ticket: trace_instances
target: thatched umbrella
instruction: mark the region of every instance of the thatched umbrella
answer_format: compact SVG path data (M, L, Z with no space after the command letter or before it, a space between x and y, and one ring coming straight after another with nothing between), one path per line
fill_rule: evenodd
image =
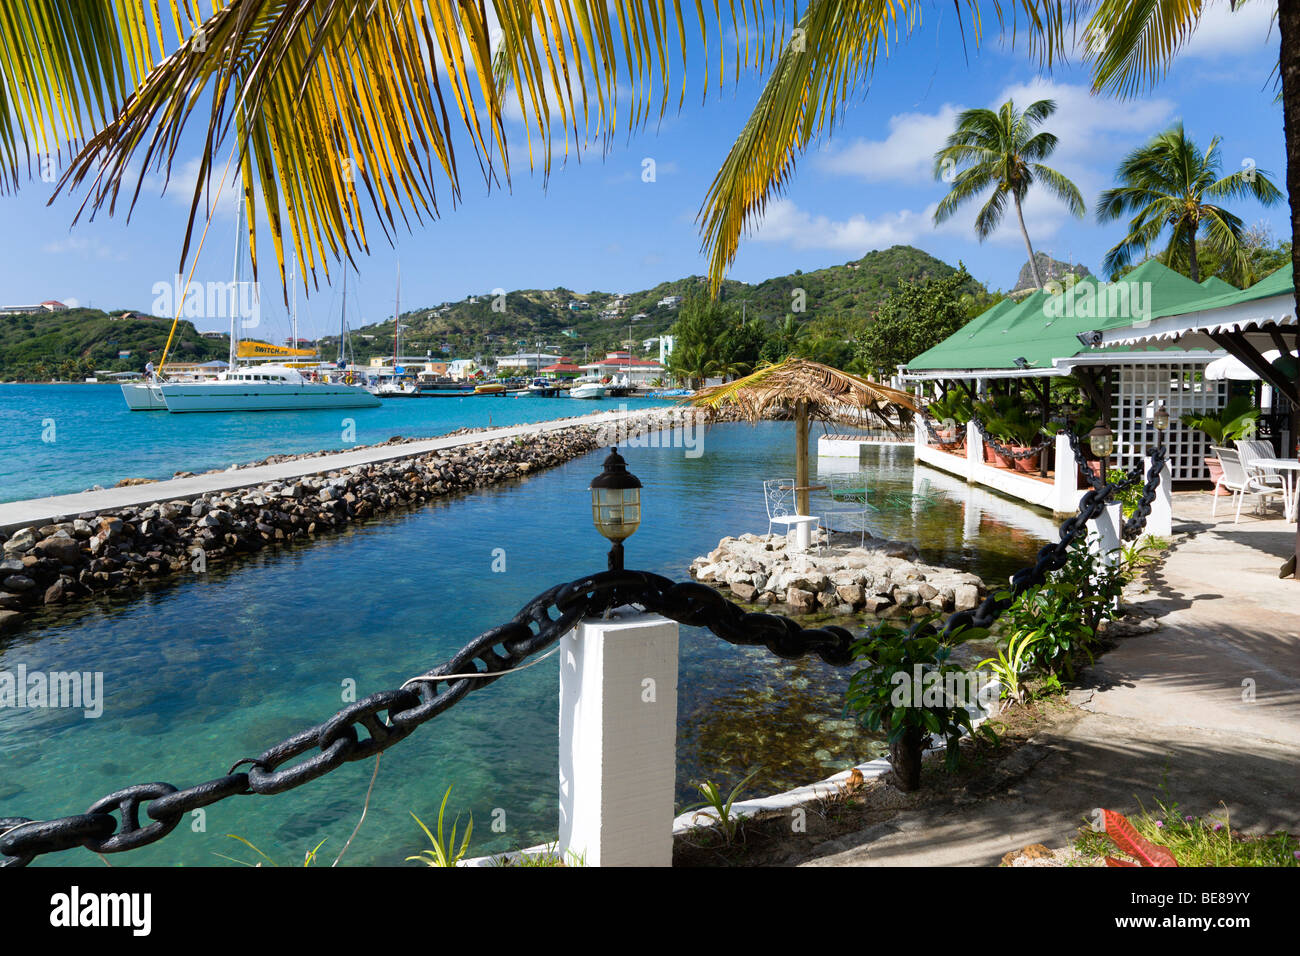
M735 408L749 420L794 418L796 427L796 505L799 513L808 514L810 510L808 444L810 419L841 421L849 423L879 423L892 430L904 424L917 409L916 400L907 393L816 362L795 358L788 358L780 363L761 368L749 375L728 383L699 391L687 401L694 406L708 409Z

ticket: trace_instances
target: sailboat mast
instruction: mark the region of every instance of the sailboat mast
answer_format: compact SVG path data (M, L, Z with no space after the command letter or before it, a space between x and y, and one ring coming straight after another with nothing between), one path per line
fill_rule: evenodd
M239 330L238 304L242 301L242 292L240 284L241 234L243 230L244 216L244 205L240 203L238 209L235 236L235 243L233 267L233 281L234 295L230 304L230 325L228 365L231 370L235 367L238 347Z
M393 364L395 372L400 356L400 339L401 323L400 318L401 314L400 309L400 260L397 261L397 280L395 310L395 334L394 355Z
M340 330L339 347L337 364L342 367L344 360L344 348L346 329L346 322L345 318L346 308L347 282L347 274L346 265L344 265L343 286L340 319Z

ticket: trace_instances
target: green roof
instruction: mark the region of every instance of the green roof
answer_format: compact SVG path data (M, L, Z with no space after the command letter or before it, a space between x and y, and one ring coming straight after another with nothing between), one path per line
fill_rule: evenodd
M1239 291L1236 286L1234 286L1217 276L1211 276L1203 280L1200 284L1207 294L1215 295L1232 293Z
M1154 313L1152 317L1162 317L1186 314L1237 305L1281 295L1290 295L1294 293L1294 276L1292 264L1287 264L1245 290L1234 290L1225 294L1211 296L1191 305L1173 306L1160 309Z
M1037 290L1010 310L995 305L952 336L908 362L909 371L1009 370L1017 368L1016 359L1023 358L1028 369L1050 368L1055 360L1095 351L1084 346L1077 337L1080 332L1130 326L1135 319L1195 308L1195 303L1211 298L1201 286L1153 259L1139 266L1118 282L1104 285L1089 275L1059 295Z

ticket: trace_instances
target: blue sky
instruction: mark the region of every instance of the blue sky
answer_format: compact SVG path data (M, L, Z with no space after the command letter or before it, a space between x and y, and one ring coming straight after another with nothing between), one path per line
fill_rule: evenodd
M1180 118L1201 145L1218 135L1225 174L1251 160L1284 188L1284 143L1272 72L1278 43L1267 2L1251 3L1235 14L1220 0L1165 80L1145 96L1124 102L1088 95L1086 72L1067 63L1046 74L1034 66L1023 49L1006 49L988 32L982 49L964 48L950 9L928 6L922 28L877 67L869 90L860 91L840 126L800 161L787 194L770 206L763 224L744 242L729 277L746 281L839 263L897 243L910 243L954 264L960 259L990 288L1013 286L1026 254L1012 215L1001 232L980 245L972 231L976 204L936 230L929 218L946 185L931 178L931 158L963 108L1054 97L1059 109L1047 126L1062 142L1049 162L1075 180L1090 208L1124 153ZM392 314L396 261L401 260L403 308L431 305L499 287L631 291L707 269L694 219L710 182L760 89L748 80L700 103L698 92L689 93L683 110L628 138L621 133L606 157L593 152L554 170L548 185L519 162L511 189L487 191L472 162L462 160L462 206L397 236L392 248L371 222L372 249L349 284L349 324L380 320ZM80 197L63 196L47 207L49 187L37 179L16 196L0 197L0 305L55 299L103 308L150 309L155 282L170 282L176 269L197 158L196 150L179 159L172 188L158 197L158 180L151 180L128 225L123 211L69 228ZM1119 226L1072 219L1060 204L1040 193L1028 200L1025 219L1036 249L1100 270L1102 255L1121 237ZM230 204L223 204L195 274L196 280L229 279L234 221ZM337 327L340 294L324 287L300 302L302 334L324 334ZM1286 233L1287 209L1242 202L1233 207L1248 225L1265 220L1279 236ZM514 148L523 147L522 128L514 116L508 126ZM644 160L655 161L655 181L642 181ZM198 321L200 328L222 327L222 320Z

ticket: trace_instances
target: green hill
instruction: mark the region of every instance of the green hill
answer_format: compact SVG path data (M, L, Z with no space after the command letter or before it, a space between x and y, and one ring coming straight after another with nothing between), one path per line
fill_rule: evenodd
M668 296L686 296L705 287L703 276L690 276L624 294L616 315L601 316L614 310L619 293L599 291L580 293L566 288L517 290L494 296L492 292L403 312L404 354L430 353L465 357L541 349L574 356L602 354L606 350L667 333L678 316L677 308L657 304ZM797 322L810 325L812 334L840 341L849 337L859 321L870 317L899 281L942 277L955 273L954 267L914 247L895 246L840 265L771 278L756 284L726 280L720 297L753 317L775 326L793 314ZM96 370L139 371L149 359L158 362L170 327L169 319L75 308L64 312L0 316L0 380L48 380L55 376L78 379ZM227 337L204 339L189 321L180 322L168 361L204 361L228 355ZM356 360L391 354L394 332L392 319L351 331L350 338ZM333 356L337 349L337 336L319 339L320 355ZM986 291L972 279L969 291L978 298Z
M42 312L0 316L0 380L48 381L52 377L79 380L97 370L140 371L148 360L159 361L171 324L170 320L150 317L123 318L138 313L106 312L92 309L75 309L53 313ZM205 361L228 356L228 338L203 339L190 321L179 322L167 361ZM118 358L123 351L131 353L125 358Z
M593 353L666 333L676 319L677 309L657 304L668 296L685 296L704 287L704 276L691 276L625 294L617 317L601 317L619 299L618 293L598 291L581 293L562 287L550 290L515 290L496 297L491 292L404 312L403 353L446 352L459 356L537 349L580 354L584 345ZM757 284L725 281L720 296L747 314L775 324L794 313L797 320L830 329L844 327L844 320L870 317L898 281L942 277L956 272L954 267L912 246L895 246L840 265L771 278ZM390 320L358 329L351 339L359 359L391 353L394 323ZM803 290L803 311L796 311L796 290ZM969 291L976 296L985 291L974 280ZM322 339L323 345L336 345L337 337Z

